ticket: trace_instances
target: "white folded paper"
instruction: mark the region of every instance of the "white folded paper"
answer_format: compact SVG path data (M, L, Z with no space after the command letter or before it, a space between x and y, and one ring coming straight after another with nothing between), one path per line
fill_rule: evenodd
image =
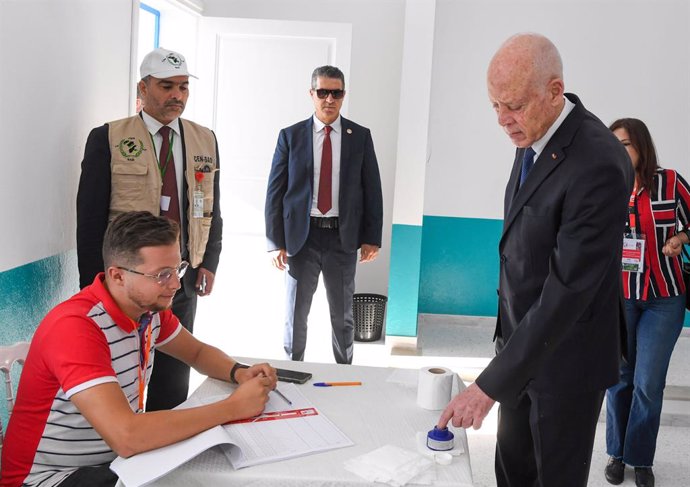
M401 487L411 482L416 484L431 485L435 479L434 461L416 453L391 445L386 445L368 453L348 460L344 462L345 469L371 482L377 482L386 483L394 487Z

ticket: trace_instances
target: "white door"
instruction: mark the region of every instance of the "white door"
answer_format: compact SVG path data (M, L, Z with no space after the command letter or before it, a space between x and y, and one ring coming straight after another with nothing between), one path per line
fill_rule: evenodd
M201 18L196 73L199 77L194 86L194 112L190 118L215 129L220 149L221 209L224 222L223 247L214 294L199 301L195 333L203 340L216 344L231 354L269 358L284 358L282 335L284 309L284 275L270 265L266 248L264 226L264 205L267 182L279 130L308 117L314 112L309 93L311 73L315 67L326 64L337 65L348 75L350 59L351 28L349 24L335 24L216 18ZM325 295L320 287L315 296L310 321L310 336L306 354L308 360L332 361L329 318Z

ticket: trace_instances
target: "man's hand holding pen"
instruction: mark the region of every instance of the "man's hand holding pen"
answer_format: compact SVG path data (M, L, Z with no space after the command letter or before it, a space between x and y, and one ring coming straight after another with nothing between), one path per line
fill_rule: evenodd
M262 377L268 380L266 384L271 390L274 389L277 383L277 376L276 369L271 366L267 363L260 363L244 368L238 368L235 373L235 378L238 384L241 384L256 377Z
M232 417L227 420L229 421L256 416L262 413L269 398L268 396L270 391L275 389L277 381L277 377L275 369L266 363L262 363L243 368L237 368L234 374L234 378L239 385L238 387L227 399L228 403L232 405Z

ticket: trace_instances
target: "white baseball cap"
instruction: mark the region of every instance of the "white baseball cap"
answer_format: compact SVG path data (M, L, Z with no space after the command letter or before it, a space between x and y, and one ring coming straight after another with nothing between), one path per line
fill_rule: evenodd
M154 50L145 56L140 67L140 71L141 79L150 76L160 79L164 79L177 76L188 76L198 78L187 71L187 64L184 56L176 52L161 47Z

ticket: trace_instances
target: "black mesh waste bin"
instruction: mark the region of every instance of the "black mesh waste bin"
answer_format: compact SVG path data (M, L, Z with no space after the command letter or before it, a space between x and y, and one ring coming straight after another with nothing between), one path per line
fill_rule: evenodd
M379 340L381 336L384 322L385 307L387 300L386 296L375 294L355 294L353 297L353 309L355 332L355 340L364 342Z

